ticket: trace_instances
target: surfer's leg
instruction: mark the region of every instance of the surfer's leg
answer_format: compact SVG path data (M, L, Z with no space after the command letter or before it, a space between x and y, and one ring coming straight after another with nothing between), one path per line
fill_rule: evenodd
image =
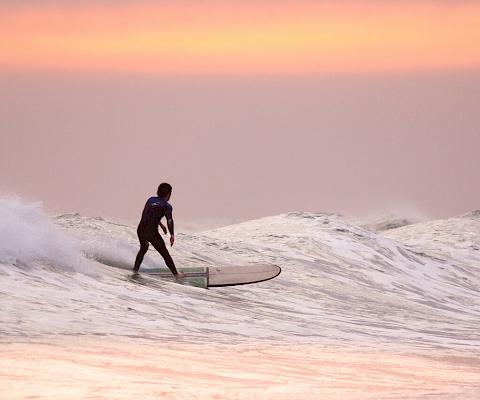
M140 240L140 249L136 257L134 269L133 268L134 272L138 272L138 271L143 260L144 256L148 250L149 246L149 245L148 241L141 239Z
M151 238L150 242L153 246L161 255L164 259L167 266L171 271L174 275L177 275L177 271L174 262L167 249L163 239L162 238L159 234Z

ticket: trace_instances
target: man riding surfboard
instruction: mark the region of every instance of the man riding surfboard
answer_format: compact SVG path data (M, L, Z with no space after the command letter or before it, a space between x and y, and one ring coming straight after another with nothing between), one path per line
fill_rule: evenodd
M168 229L162 224L161 220L164 216L167 221L167 225L170 236L170 243L172 247L175 239L174 234L174 223L172 213L173 209L169 202L172 191L172 186L167 183L161 183L158 188L156 197L150 197L147 201L144 208L140 222L137 229L137 233L140 243L140 249L136 257L135 263L133 271L138 272L144 257L149 247L150 242L164 259L166 264L176 279L183 278L185 274L177 271L174 262L167 249L164 241L160 235L157 227L160 226L165 235Z

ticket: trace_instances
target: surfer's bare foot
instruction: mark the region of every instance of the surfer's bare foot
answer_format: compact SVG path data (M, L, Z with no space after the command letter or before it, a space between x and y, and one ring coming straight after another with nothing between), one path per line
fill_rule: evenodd
M183 278L187 275L183 272L176 272L178 273L174 275L175 279L178 280Z

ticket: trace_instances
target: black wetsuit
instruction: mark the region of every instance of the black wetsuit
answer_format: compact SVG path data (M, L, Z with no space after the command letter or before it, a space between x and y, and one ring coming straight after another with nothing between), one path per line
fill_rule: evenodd
M136 257L134 270L137 272L148 249L150 242L161 255L164 259L166 264L173 274L178 274L172 258L169 253L163 240L158 231L158 227L161 219L165 216L167 220L168 229L171 235L174 235L174 228L172 214L172 207L165 199L158 197L152 197L147 200L143 212L142 217L137 229L137 232L140 243L140 249Z

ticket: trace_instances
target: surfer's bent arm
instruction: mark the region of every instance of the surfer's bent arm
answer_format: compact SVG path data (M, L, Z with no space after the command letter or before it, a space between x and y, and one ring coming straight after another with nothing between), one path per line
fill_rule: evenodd
M167 232L167 228L163 225L161 221L159 221L159 225L160 227L164 233L165 235Z
M173 218L170 217L167 221L168 230L171 236L174 236L174 223Z
M173 228L173 224L172 207L172 205L165 210L165 217L167 220L168 232L170 232L170 235L173 236L175 235L175 232Z

